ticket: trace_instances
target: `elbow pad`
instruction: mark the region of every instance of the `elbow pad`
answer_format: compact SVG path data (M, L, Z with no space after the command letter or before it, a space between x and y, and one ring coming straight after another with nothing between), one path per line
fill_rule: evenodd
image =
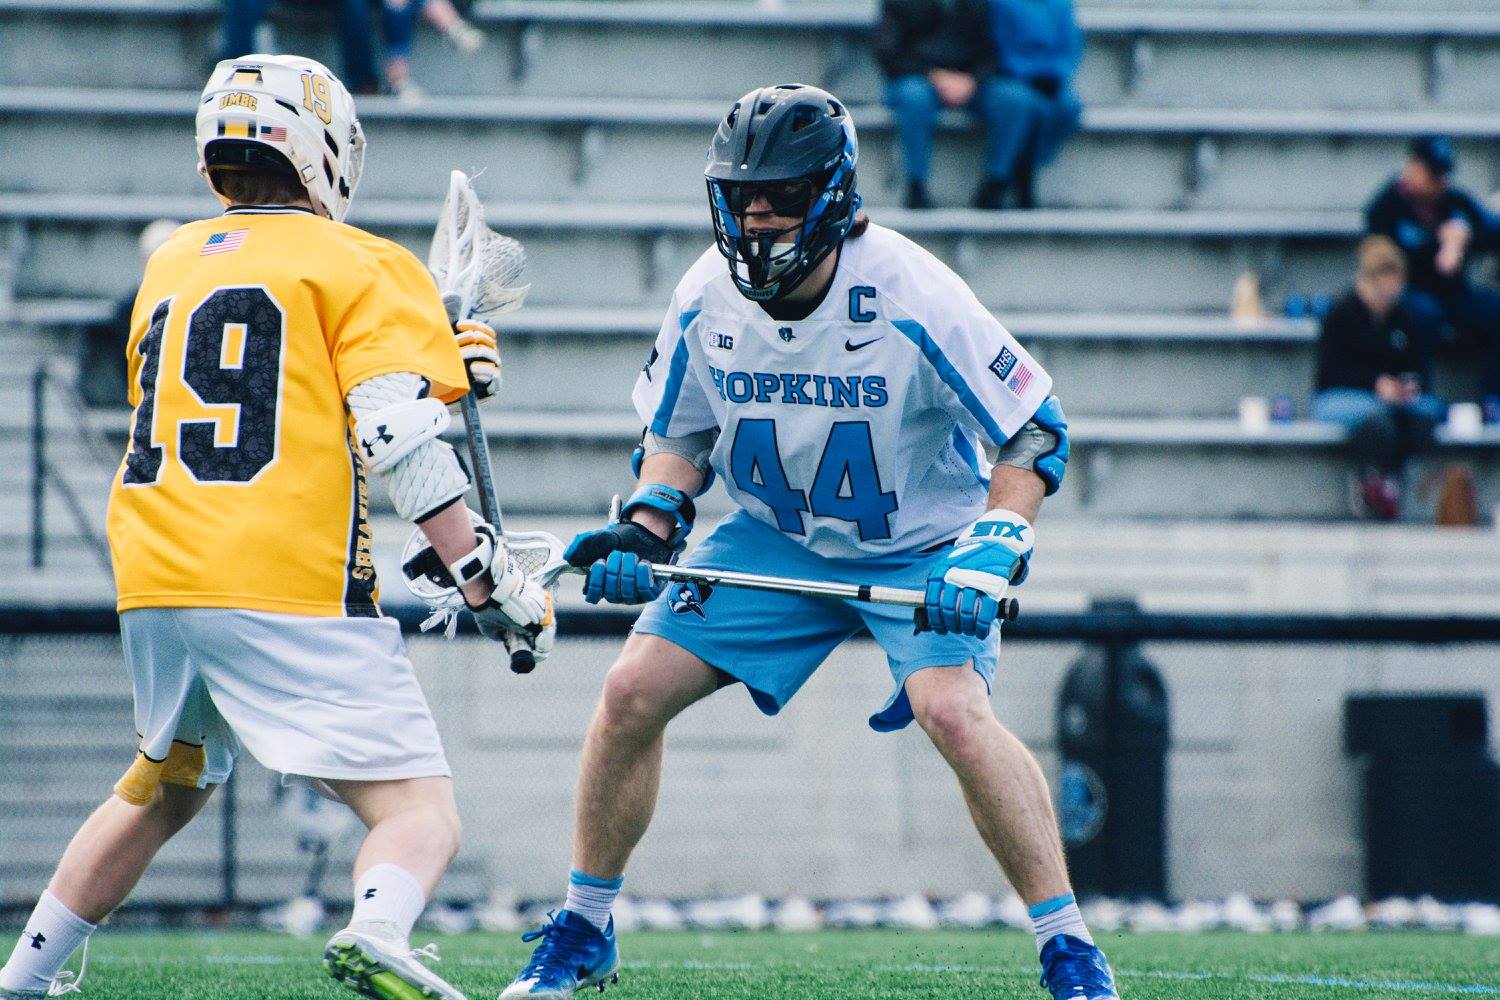
M1002 446L995 459L996 463L1032 470L1044 481L1046 497L1055 494L1063 482L1070 451L1067 421L1057 396L1053 395L1047 398L1025 425Z
M355 440L370 470L384 474L396 513L405 520L420 521L465 494L470 483L450 445L438 439L451 420L447 408L436 399L426 398L426 381L410 373L377 376L351 389L347 401L356 419Z
M708 491L715 479L715 473L709 461L719 433L717 429L709 429L678 437L667 437L646 429L643 434L641 442L633 452L631 466L633 475L639 480L643 460L652 454L665 453L677 455L692 464L706 479L695 495L701 496Z

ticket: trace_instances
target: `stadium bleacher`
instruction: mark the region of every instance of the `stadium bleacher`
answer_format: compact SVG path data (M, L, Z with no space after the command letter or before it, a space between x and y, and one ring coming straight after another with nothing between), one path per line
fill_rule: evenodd
M1500 19L1491 0L1093 0L1085 5L1084 128L1040 184L1046 209L1023 214L898 210L898 164L873 62L861 38L872 16L867 3L792 3L774 11L740 3L481 2L474 12L493 40L476 61L458 62L423 35L413 58L433 96L414 108L376 97L359 103L371 139L369 169L351 219L423 252L450 167L486 168L477 183L495 226L522 239L530 254L531 301L505 328L506 417L489 423L498 466L528 469L526 483L500 481L504 508L565 532L592 519L624 484L624 457L639 429L626 393L675 280L708 243L699 172L708 128L730 99L771 74L830 85L850 101L861 129L863 188L875 219L909 234L951 263L1053 371L1078 432L1068 489L1047 507L1047 553L1026 589L1044 605L1082 607L1096 594L1131 591L1150 607L1500 610L1500 533L1329 526L1348 516L1347 460L1337 429L1304 421L1245 432L1234 418L1239 397L1290 394L1305 415L1315 327L1303 318L1236 324L1226 317L1236 276L1256 271L1274 313L1286 295L1336 291L1348 282L1362 199L1397 166L1405 138L1421 131L1456 135L1466 182L1489 191L1500 132ZM0 469L0 597L63 602L108 600L108 589L59 496L48 495L49 568L26 570L31 369L44 360L64 385L73 371L71 329L105 315L136 278L136 233L155 217L193 218L214 208L193 168L189 117L215 46L219 6L212 0L0 0ZM116 656L87 643L48 654L87 695L32 693L19 673L0 695L0 715L89 734L67 763L31 749L26 728L0 733L0 750L28 763L25 776L0 776L0 802L21 795L67 817L115 772L127 694ZM112 465L73 434L74 414L56 395L48 404L50 458L99 524ZM947 117L934 173L938 199L961 205L978 148L967 119ZM259 771L246 779L250 871L268 879L285 849ZM1473 440L1443 438L1434 462L1460 458L1476 466L1482 498L1500 501L1500 431ZM212 827L184 842L159 898L179 898L212 862ZM1315 888L1338 887L1353 848L1349 829L1320 831ZM315 22L295 14L273 18L283 48L339 62ZM0 863L0 885L15 885L57 856L62 829ZM383 566L405 536L376 489ZM1271 807L1274 774L1236 786L1242 799ZM1188 790L1209 809L1207 787L1242 780L1227 765ZM109 442L123 440L124 413L91 416ZM1177 884L1194 888L1216 874L1198 858ZM59 769L88 767L87 782L65 785L48 780ZM1472 382L1450 366L1442 384L1461 394ZM22 826L0 812L0 840L12 843ZM1430 521L1430 504L1413 504L1411 518Z

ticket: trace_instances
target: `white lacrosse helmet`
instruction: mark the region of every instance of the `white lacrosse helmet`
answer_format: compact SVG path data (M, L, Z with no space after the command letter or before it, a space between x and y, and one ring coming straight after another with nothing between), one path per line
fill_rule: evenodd
M300 178L316 211L338 222L344 219L361 176L366 142L352 98L342 83L322 64L300 56L252 54L218 63L200 98L196 119L196 134L200 174L222 167L289 167Z

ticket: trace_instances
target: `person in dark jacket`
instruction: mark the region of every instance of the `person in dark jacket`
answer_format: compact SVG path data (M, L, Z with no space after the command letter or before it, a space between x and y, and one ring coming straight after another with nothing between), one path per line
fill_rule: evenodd
M887 78L886 99L896 118L908 184L904 203L911 208L933 207L927 184L938 114L943 107L967 109L981 121L985 130L983 173L972 202L977 208L1000 209L1013 190L1021 207L1034 205L1031 178L1035 169L1049 161L1077 124L1080 108L1070 81L1081 53L1081 38L1073 21L1071 0L884 0L875 34L876 55Z
M1361 498L1368 513L1379 520L1394 520L1400 515L1403 473L1407 460L1430 445L1435 426L1445 418L1446 404L1431 393L1433 350L1437 329L1420 310L1412 310L1403 297L1407 273L1405 259L1396 244L1384 236L1370 236L1360 245L1358 278L1353 288L1335 303L1324 319L1318 350L1317 386L1311 410L1314 419L1336 423L1349 430L1355 453L1362 466Z
M1392 238L1404 254L1410 279L1405 304L1414 312L1422 313L1446 327L1446 339L1464 350L1476 350L1483 356L1480 386L1487 421L1500 423L1500 291L1472 282L1467 268L1477 253L1500 250L1500 221L1470 194L1449 183L1456 162L1451 142L1444 137L1423 137L1411 142L1408 158L1400 174L1381 189L1366 207L1367 231Z

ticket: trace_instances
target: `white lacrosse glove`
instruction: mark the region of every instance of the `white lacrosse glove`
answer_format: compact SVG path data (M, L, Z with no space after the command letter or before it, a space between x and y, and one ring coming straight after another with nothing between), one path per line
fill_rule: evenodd
M454 336L465 364L471 387L477 398L486 399L495 395L499 390L501 379L501 363L495 329L476 318L458 321L454 326Z
M535 651L537 661L543 659L555 644L556 624L552 595L539 584L527 577L502 540L498 545L493 527L475 517L476 548L445 567L419 527L414 530L403 554L402 569L409 589L433 609L433 615L423 623L423 631L441 625L451 639L460 609L470 610L481 633L491 639L504 642L513 652L524 647ZM483 605L471 606L460 588L487 574L494 589Z
M465 585L486 574L490 577L494 589L483 605L475 607L465 599L465 605L474 617L479 631L488 638L498 641L520 638L536 652L538 662L550 651L555 640L556 625L551 595L535 581L530 580L510 558L503 540L497 541L494 529L489 524L479 524L475 529L479 543L474 550L447 567L460 591Z
M503 543L496 548L489 570L495 587L485 604L477 608L465 602L474 617L479 631L487 637L499 641L518 636L532 649L538 662L546 657L555 644L556 618L551 593L527 576L509 555Z

